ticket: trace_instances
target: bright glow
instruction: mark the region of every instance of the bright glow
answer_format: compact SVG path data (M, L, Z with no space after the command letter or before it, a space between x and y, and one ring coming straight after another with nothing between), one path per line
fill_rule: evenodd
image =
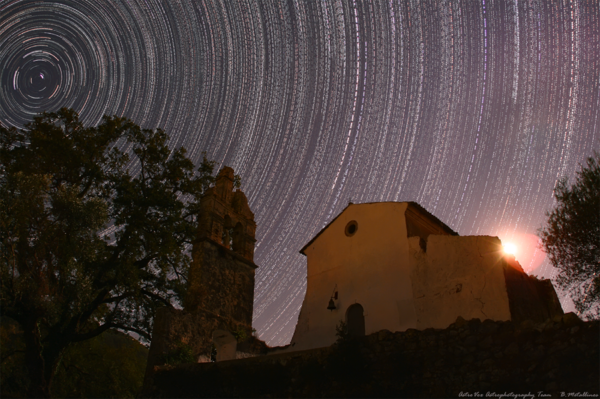
M511 243L505 243L507 244L503 244L503 248L504 252L508 254L515 255L517 251L517 246Z

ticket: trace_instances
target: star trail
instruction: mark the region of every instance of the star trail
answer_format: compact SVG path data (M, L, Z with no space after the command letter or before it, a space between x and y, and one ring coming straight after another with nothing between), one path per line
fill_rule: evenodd
M258 226L255 260L257 264L254 323L260 337L273 346L290 342L306 288L306 259L297 252L350 202L416 201L462 235L496 235L525 247L516 255L527 271L550 278L553 271L538 248L535 235L553 204L552 192L558 179L573 176L581 162L600 146L600 6L597 1L479 0L382 1L134 0L21 1L0 0L0 123L20 127L40 111L71 107L77 110L85 124L96 125L104 114L124 116L145 127L162 128L170 134L171 146L185 146L194 162L205 152L220 165L231 165L240 175Z

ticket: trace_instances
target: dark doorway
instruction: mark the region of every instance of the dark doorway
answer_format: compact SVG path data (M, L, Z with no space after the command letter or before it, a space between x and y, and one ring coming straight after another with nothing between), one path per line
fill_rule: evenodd
M348 309L346 313L346 319L348 335L351 337L365 336L365 329L364 312L363 307L359 304L352 304Z

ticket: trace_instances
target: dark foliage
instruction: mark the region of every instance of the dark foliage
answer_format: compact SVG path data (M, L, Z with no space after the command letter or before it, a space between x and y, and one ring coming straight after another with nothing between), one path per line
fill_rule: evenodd
M114 330L109 330L96 337L71 345L65 352L58 368L53 385L53 397L92 398L100 397L109 398L135 398L141 390L146 365L148 350L132 337ZM2 344L2 361L0 377L0 397L27 397L27 389L29 380L24 355L23 332L19 330L18 323L3 317L0 329Z
M17 397L25 397L29 383L27 368L24 359L24 343L22 337L22 332L17 323L3 316L0 321L0 354L1 358L0 371L0 397L6 398Z
M567 290L573 300L578 311L589 318L598 318L600 314L600 154L595 152L593 156L588 158L586 163L577 174L576 182L570 188L566 179L561 180L557 186L554 193L557 203L556 208L547 214L548 218L547 224L540 231L540 235L544 249L554 267L558 268L560 272L556 279L560 288Z
M196 359L194 357L192 348L187 344L183 343L179 343L176 348L164 356L163 363L167 365L174 365L186 363L194 363Z
M134 332L142 338L149 339L155 307L172 306L182 299L190 257L186 248L195 237L195 223L201 195L214 182L213 171L214 163L205 158L198 169L185 155L185 148L171 149L167 146L167 135L161 130L143 129L125 118L105 117L97 127L84 127L73 110L62 109L56 113L42 113L22 130L0 126L0 293L0 315L9 317L18 323L23 332L25 362L28 368L29 396L44 397L50 396L51 384L65 350L75 343L96 337L110 329ZM117 148L128 148L126 153Z
M148 350L132 337L114 330L108 330L100 335L90 340L80 342L67 349L58 369L54 384L53 397L62 398L136 398L141 390L147 361Z

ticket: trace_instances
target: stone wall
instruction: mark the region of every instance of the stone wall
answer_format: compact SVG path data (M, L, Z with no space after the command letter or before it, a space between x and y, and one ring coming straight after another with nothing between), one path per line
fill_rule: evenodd
M519 322L526 320L531 320L539 322L563 313L558 297L550 280L539 280L533 276L529 276L523 272L519 271L520 267L516 261L514 261L518 267L514 265L503 267L512 321Z
M447 329L410 330L394 333L384 330L365 337L343 341L331 347L291 353L212 363L182 365L175 367L165 366L156 368L154 384L146 393L152 397L445 397L496 397L511 393L520 397L561 397L561 391L567 397L599 397L599 322L582 322L572 313L538 324L528 321L520 323L487 320L482 323L477 319L466 322L460 318Z
M188 304L192 302L203 306L192 306L183 310L165 307L158 310L154 320L154 325L144 385L147 387L151 382L153 366L164 364L164 358L184 344L190 348L195 359L209 359L213 343L212 335L215 330L223 330L231 332L244 331L247 336L252 336L252 312L254 280L254 265L237 254L208 239L203 239L194 246L194 258L202 260L202 267L196 268L196 273L202 273L202 279L198 278L197 281L211 281L210 288L207 283L199 284L195 290L190 290L193 294L194 301L188 300Z
M254 291L254 276L256 265L232 251L209 239L205 238L195 243L193 250L194 263L190 271L191 276L185 309L192 312L198 309L204 309L221 316L250 326L252 322ZM212 330L206 333L211 335Z

